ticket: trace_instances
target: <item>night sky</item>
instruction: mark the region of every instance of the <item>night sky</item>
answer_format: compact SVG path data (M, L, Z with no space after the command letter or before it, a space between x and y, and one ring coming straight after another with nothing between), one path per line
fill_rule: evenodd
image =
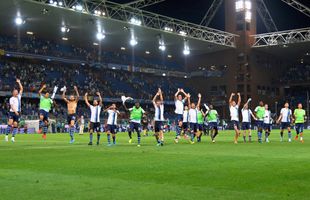
M198 24L199 24L201 20L207 11L211 4L212 4L213 0L168 0L143 9L156 13ZM285 30L310 27L310 18L286 4L280 0L264 0L265 4L266 4L271 15L274 20L276 25L280 31ZM213 20L209 26L217 29L224 30L224 3L215 16ZM259 16L257 19L258 29L258 33L262 33L267 32ZM309 7L310 7L310 0L299 0L299 2ZM130 2L130 0L111 0L118 3L123 3Z

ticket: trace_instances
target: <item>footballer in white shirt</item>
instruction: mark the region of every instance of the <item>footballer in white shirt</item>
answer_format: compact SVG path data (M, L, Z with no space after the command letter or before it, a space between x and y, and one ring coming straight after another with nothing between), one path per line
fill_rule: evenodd
M161 90L159 87L158 91L154 97L152 101L155 110L154 117L155 125L154 123L155 132L154 136L155 136L157 142L157 146L163 146L164 142L163 130L164 114L164 104L163 95Z
M271 110L270 112L268 104L265 104L264 122L265 138L265 142L269 143L269 136L271 132L272 123Z
M229 106L231 118L231 121L233 125L235 132L234 143L237 144L238 142L238 138L240 134L239 125L239 109L241 102L241 98L240 93L237 93L238 99L237 104L233 99L233 98L235 95L235 93L232 93L229 99Z
M89 126L90 140L88 144L88 145L92 145L93 143L93 132L96 132L97 134L97 145L99 145L100 139L100 115L102 107L102 98L100 93L98 92L96 92L97 97L98 95L98 100L94 98L93 103L93 105L90 104L88 100L88 93L85 93L84 99L87 106L90 108L91 112L90 124Z
M243 139L245 143L246 141L246 135L248 130L248 138L249 142L252 142L252 137L251 124L251 120L252 118L256 120L256 118L251 110L250 108L249 110L249 103L251 100L252 99L248 99L248 100L244 105L241 111L242 117L242 121Z
M8 136L11 132L12 134L11 141L14 142L15 142L15 135L17 134L18 130L19 120L21 112L21 99L23 92L23 87L20 80L18 79L16 79L16 81L19 87L19 91L15 87L14 90L12 92L12 96L9 100L10 108L8 123L5 136L5 141L8 142Z
M188 100L189 112L188 110L189 118L189 122L191 134L190 144L194 144L194 139L196 135L198 138L198 131L197 133L198 125L197 117L198 113L198 108L200 107L201 101L201 95L199 92L198 96L198 100L197 104L191 102L191 99L190 101L191 96L189 94L188 96Z
M188 99L188 95L182 88L178 88L178 89L174 96L175 106L176 122L177 126L176 127L176 132L175 143L178 143L179 138L180 140L180 135L182 130L184 117L183 115L184 113L184 105L187 99Z
M277 120L278 125L281 121L280 139L281 143L283 140L283 134L285 129L289 130L288 131L288 141L291 142L291 136L292 138L291 130L292 112L292 111L289 107L289 103L286 102L284 105L284 108L281 109L279 118Z
M107 134L108 146L111 146L111 136L112 134L113 145L117 144L116 143L116 138L117 120L119 112L117 109L116 104L113 104L104 111L108 113L107 126Z

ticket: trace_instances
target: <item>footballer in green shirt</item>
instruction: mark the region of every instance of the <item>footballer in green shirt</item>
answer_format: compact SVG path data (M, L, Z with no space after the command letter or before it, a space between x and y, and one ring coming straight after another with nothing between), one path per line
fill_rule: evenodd
M300 102L298 105L298 108L294 110L293 117L295 124L296 133L297 135L295 136L295 140L298 140L299 134L300 136L300 141L303 142L303 132L306 115L306 114L305 110L302 108L302 104Z
M211 110L208 110L206 115L207 117L208 124L211 131L211 139L214 144L215 142L215 138L218 134L218 112L214 109L213 105L209 105L209 109Z

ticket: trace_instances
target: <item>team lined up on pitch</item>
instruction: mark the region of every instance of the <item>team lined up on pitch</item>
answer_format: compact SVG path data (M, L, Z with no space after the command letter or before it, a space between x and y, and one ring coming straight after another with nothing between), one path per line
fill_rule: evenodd
M215 139L218 134L218 123L219 117L218 113L211 104L201 106L201 99L202 95L198 93L198 103L191 102L191 95L182 89L178 89L175 95L176 135L174 142L178 143L182 136L192 144L195 144L195 137L197 142L201 142L204 120L207 119L209 127L211 131L211 141L215 144ZM108 146L116 145L116 138L117 120L119 112L115 103L103 110L103 102L101 94L98 91L92 105L89 102L87 92L84 96L84 100L91 112L89 129L90 137L89 145L93 145L93 134L96 133L97 137L96 145L100 145L100 117L101 111L108 113L107 126L107 138ZM268 105L260 101L253 113L249 107L250 99L248 99L241 110L242 120L243 141L247 143L247 132L248 134L248 141L252 143L251 124L252 117L256 121L258 142L269 142L269 137L273 120ZM276 122L281 125L280 136L280 140L282 143L284 130L288 130L288 142L292 142L291 124L295 122L296 134L295 139L304 142L303 137L303 132L306 114L300 102L294 112L289 108L289 104L285 103L284 107L280 110L280 115ZM5 141L9 141L9 134L12 134L11 141L15 142L21 110L21 99L23 92L23 86L18 78L17 81L19 88L12 91L12 96L9 101L10 109L7 129L5 136ZM38 92L40 98L39 111L39 132L42 136L45 140L49 124L49 113L51 110L58 87L55 85L52 95L46 90L46 84ZM132 108L128 108L125 103L134 98L122 96L121 98L125 110L130 113L128 134L129 136L129 143L132 143L132 133L137 132L137 146L141 147L141 120L146 113L137 100ZM159 88L152 101L155 110L154 115L154 127L157 146L164 146L163 122L165 121L164 114L164 99L162 90ZM76 113L79 97L78 87L74 86L75 95L71 95L67 99L66 94L67 89L65 86L59 90L62 92L62 99L67 103L67 123L69 127L70 143L74 143L74 136L76 117ZM229 99L229 106L231 121L235 131L234 143L238 143L238 139L241 133L239 126L239 110L241 103L241 98L240 93L232 93ZM237 102L233 99L237 95ZM263 141L263 132L265 132L265 137Z

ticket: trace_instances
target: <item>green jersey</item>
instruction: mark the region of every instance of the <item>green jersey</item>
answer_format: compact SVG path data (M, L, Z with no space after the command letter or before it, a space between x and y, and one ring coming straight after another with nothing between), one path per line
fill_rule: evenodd
M204 117L202 112L200 111L198 111L197 114L197 123L199 124L203 124L204 121Z
M53 102L51 98L46 98L43 96L41 96L40 99L40 106L39 104L40 110L45 110L43 111L49 112L51 110L52 104Z
M305 121L305 115L306 113L304 109L295 109L294 112L295 119L295 123L304 123Z
M264 118L265 112L265 108L262 106L258 106L255 108L256 116L258 119L258 120L262 121Z
M209 123L210 122L217 122L217 118L218 114L216 110L210 110L208 113L207 118Z
M134 122L140 123L144 112L145 112L141 107L137 108L135 106L129 110L130 112L130 120Z

